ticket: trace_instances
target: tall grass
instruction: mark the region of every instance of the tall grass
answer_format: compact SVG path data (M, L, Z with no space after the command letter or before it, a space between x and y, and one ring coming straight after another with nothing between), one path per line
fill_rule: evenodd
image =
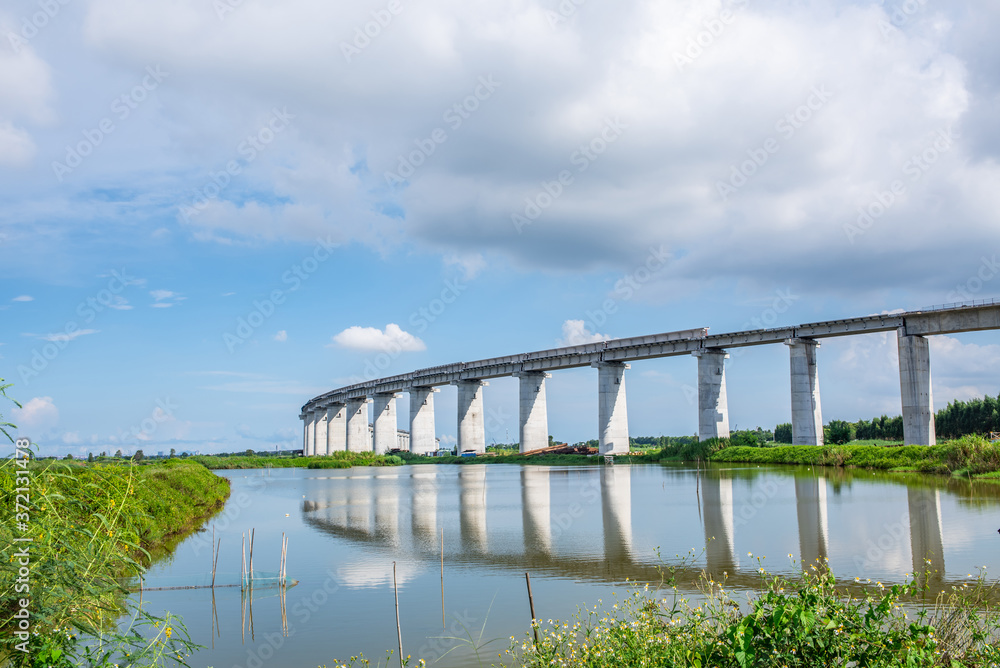
M6 513L0 531L4 559L0 559L0 664L16 666L149 666L173 660L182 663L192 647L182 624L171 616L159 618L128 605L127 580L143 573L156 552L166 550L205 515L221 507L229 492L228 482L193 461L170 460L150 466L69 464L65 462L32 463L27 469L19 469L13 459L0 463L0 493ZM19 565L13 553L26 543L14 543L14 537L30 538L30 592L19 592L14 588ZM32 629L27 653L17 649L15 613L20 609L19 600L28 597ZM14 522L16 489L28 486L27 527ZM119 627L118 618L128 614L125 630Z

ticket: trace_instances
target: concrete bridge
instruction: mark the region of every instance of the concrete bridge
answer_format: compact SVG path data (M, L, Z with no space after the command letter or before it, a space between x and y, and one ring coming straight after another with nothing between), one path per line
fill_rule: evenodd
M867 316L787 327L711 335L703 328L619 339L428 368L339 388L316 397L304 405L300 416L304 423L304 456L321 455L340 450L386 452L397 446L396 400L402 392L409 392L409 451L420 455L437 450L433 399L440 386L456 385L458 396L458 451L484 453L486 447L483 390L490 378L515 377L519 378L519 442L522 453L549 445L545 381L554 371L589 366L597 369L599 400L598 423L601 454L621 454L629 451L625 373L632 361L693 354L698 360L699 439L730 436L724 362L731 348L783 343L789 347L793 443L799 445L823 445L823 424L818 377L817 350L823 338L892 331L897 333L905 444L936 444L928 336L1000 329L1000 302L964 304L896 314ZM373 402L374 421L369 431L368 403Z

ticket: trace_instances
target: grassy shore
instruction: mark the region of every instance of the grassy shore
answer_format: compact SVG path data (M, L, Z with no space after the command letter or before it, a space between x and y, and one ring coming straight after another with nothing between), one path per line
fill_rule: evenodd
M144 465L34 462L23 468L8 459L0 467L0 493L9 512L24 512L16 521L6 519L0 529L5 558L0 561L3 578L0 587L0 664L27 666L112 665L158 665L169 658L186 655L189 644L181 623L171 617L157 618L128 606L127 579L140 575L157 555L171 550L176 543L222 506L229 495L229 483L196 462L173 459ZM21 602L27 600L32 632L25 653L17 649L18 613L26 607ZM21 562L27 562L26 591L16 587ZM123 614L132 617L129 629L121 630L116 623ZM27 556L14 557L27 544Z
M798 464L816 466L852 467L879 470L924 472L986 478L1000 478L1000 446L977 436L968 436L934 446L898 446L894 447L873 445L785 446L755 448L751 447L724 447L708 455L708 460L714 462L769 464Z
M370 452L352 452L340 451L330 455L314 457L251 455L197 455L187 458L201 464L210 469L302 468L350 468L354 466L396 466L405 463L402 459L394 455L381 455Z

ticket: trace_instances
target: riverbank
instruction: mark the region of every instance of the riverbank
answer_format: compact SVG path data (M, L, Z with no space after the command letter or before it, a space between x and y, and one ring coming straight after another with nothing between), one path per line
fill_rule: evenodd
M0 598L0 663L7 659L14 665L72 665L84 656L85 643L96 656L118 657L128 652L130 666L139 659L153 666L166 654L186 653L189 644L180 622L169 617L157 618L128 607L127 581L142 574L154 558L166 553L207 518L222 508L230 492L229 481L216 475L197 462L172 459L143 465L66 462L32 462L22 469L11 459L0 465L0 493L9 512L19 512L16 522L3 522L0 534L8 558L0 560L3 582ZM14 630L22 626L15 615L27 608L31 631L25 653L16 648L20 640ZM133 614L131 629L122 632L115 623L124 614ZM18 570L27 563L27 576ZM138 637L130 632L143 630Z
M370 452L354 452L341 451L324 456L307 457L297 456L234 455L195 455L188 458L212 470L250 469L269 468L350 468L354 466L398 466L404 463L403 459L394 455L381 455Z
M978 436L968 436L934 446L892 446L858 445L745 447L724 447L708 455L707 460L716 463L791 464L817 466L849 467L879 470L947 474L977 478L1000 478L1000 446Z

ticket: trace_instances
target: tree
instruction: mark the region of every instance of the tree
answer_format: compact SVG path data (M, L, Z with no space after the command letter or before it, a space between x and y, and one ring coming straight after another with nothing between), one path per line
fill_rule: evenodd
M249 457L254 456L254 454L255 454L253 450L248 448L246 450L244 454Z
M94 461L94 456L92 452L90 452L88 453L88 457L87 459L88 463L93 463Z
M169 454L170 457L172 458L176 456L176 450L173 448L171 448Z
M120 449L118 449L115 454L115 457L118 458L122 458L123 456L122 450Z
M74 458L72 454L70 453L71 454L67 454L64 459L67 460L73 460Z
M144 454L143 452L141 449L137 450L133 458L134 461L142 461L144 458Z
M774 432L774 441L780 443L793 443L792 432L792 427L791 423L783 423L776 426Z
M842 445L854 440L854 425L842 420L832 420L828 425L826 429L826 442L838 445Z

